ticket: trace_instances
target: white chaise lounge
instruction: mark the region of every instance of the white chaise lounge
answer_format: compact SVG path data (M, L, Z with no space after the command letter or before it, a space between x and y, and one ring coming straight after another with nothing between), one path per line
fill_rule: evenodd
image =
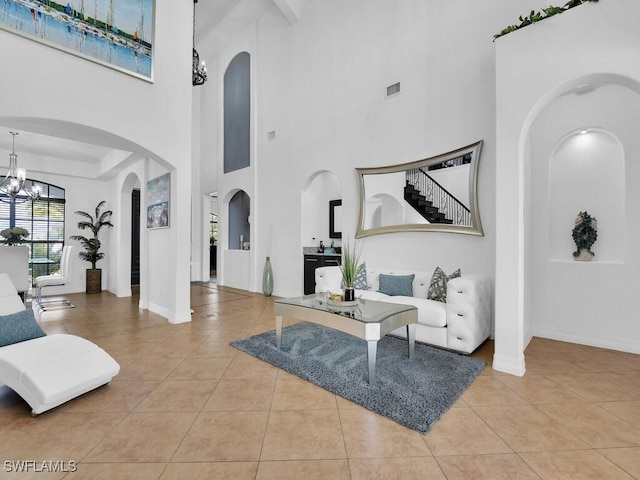
M1 344L6 345L0 347L0 382L11 388L31 406L33 416L44 412L109 382L120 370L119 364L101 348L88 340L73 335L59 334L38 337L7 344L6 335L29 336L25 331L35 332L34 336L44 334L36 323L31 310L26 310L12 283L6 274L0 274L0 337L5 336L4 341L0 338Z

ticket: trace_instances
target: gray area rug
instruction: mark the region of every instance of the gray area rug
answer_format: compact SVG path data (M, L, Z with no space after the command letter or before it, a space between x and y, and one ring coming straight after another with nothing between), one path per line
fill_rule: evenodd
M407 358L407 340L388 336L378 342L375 385L368 384L367 353L366 342L353 336L328 328L306 322L302 322L283 328L281 351L276 348L275 330L229 343L234 347L315 384L331 392L391 419L402 425L422 433L428 432L433 424L440 418L486 366L484 361L416 343L414 358Z

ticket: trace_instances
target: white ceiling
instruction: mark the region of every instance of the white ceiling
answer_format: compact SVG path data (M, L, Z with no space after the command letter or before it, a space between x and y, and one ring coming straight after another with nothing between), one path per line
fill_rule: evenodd
M18 164L23 168L30 155L47 159L46 163L54 172L56 159L96 164L106 157L118 151L131 151L134 147L129 142L89 128L80 128L76 125L70 128L63 124L50 122L7 118L0 118L0 168L8 167L12 141L9 131L16 131L20 134L15 138L15 150L18 155ZM196 43L205 38L207 42L215 43L244 28L275 4L286 3L290 0L201 0L196 3Z

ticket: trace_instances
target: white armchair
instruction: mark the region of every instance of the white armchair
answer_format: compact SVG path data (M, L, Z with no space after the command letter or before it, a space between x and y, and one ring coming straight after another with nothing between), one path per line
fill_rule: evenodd
M42 298L42 288L49 286L59 286L66 285L69 281L69 266L70 260L74 247L72 246L64 246L63 249L60 261L60 269L59 273L40 276L36 277L35 282L36 303L41 307L43 307Z

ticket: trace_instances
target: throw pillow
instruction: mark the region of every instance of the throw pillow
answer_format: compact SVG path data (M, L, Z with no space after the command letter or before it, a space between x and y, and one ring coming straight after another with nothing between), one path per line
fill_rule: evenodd
M9 315L0 316L0 347L32 339L41 337L46 335L35 320L33 310L29 309Z
M407 275L395 275L379 274L379 292L392 296L413 296L413 289L412 284L415 277L415 274Z
M366 263L362 263L358 268L354 282L353 288L357 290L368 290L367 278L366 273ZM341 288L344 289L345 285L344 278L341 283Z
M448 276L440 267L436 267L436 268L431 279L430 285L428 290L427 299L443 302L446 302L447 288L447 282L451 279L456 278L461 276L460 268L458 269Z

